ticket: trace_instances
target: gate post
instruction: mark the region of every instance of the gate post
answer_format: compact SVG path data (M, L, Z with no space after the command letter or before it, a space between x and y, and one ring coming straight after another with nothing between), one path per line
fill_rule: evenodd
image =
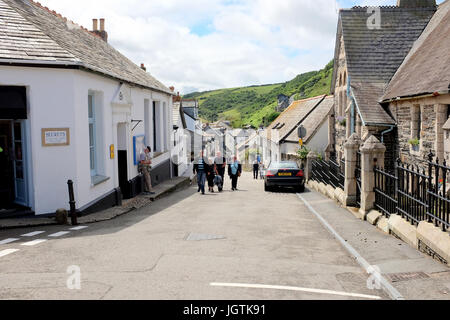
M312 151L310 151L307 156L306 162L305 175L306 181L307 181L311 180L312 176L312 162L318 159L318 156L316 152Z
M370 210L374 208L375 198L375 180L374 167L375 165L381 168L384 168L384 159L386 148L376 137L372 135L366 141L360 150L362 155L361 156L362 160L361 169L361 207L360 209L361 219L365 220L365 216Z
M356 206L356 193L357 195L356 186L356 179L355 175L357 156L357 152L359 148L360 144L360 140L359 136L354 132L348 139L344 146L345 172L345 181L344 183L345 203L343 203L347 206Z

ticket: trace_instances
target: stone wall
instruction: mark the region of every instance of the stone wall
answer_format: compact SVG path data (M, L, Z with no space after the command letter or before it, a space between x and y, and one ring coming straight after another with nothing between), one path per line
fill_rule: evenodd
M442 159L443 155L443 137L442 126L447 118L447 111L441 105L429 103L433 101L410 100L394 103L390 107L397 120L398 126L398 145L397 150L401 161L412 164L416 164L425 169L427 157L430 151ZM416 149L408 142L417 137L420 140L420 144ZM417 136L417 132L420 132L420 137Z

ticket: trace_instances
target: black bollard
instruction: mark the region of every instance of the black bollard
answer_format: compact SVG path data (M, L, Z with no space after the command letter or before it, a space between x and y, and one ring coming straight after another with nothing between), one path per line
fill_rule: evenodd
M77 218L75 201L74 194L73 186L73 182L72 180L68 180L67 185L68 183L69 197L70 210L71 224L74 225L78 225Z

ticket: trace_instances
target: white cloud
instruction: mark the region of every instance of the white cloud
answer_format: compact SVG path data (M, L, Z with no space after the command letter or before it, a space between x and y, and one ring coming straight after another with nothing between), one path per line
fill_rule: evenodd
M145 63L151 73L168 86L173 85L181 92L247 85L281 82L288 80L303 72L320 69L333 58L337 16L335 0L242 0L238 1L222 0L153 0L149 1L133 0L80 0L75 3L73 0L40 0L43 4L90 29L92 18L106 18L106 26L111 44L137 64ZM213 28L211 32L202 36L195 34L192 30L207 24Z

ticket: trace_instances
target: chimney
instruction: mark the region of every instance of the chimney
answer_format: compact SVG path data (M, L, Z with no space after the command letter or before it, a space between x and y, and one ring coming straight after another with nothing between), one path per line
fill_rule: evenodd
M175 90L174 86L172 86L168 88L172 91L170 92L174 92L174 88Z
M397 7L406 8L421 8L436 7L436 1L434 0L397 0Z
M108 34L105 30L105 19L103 18L101 19L100 20L100 29L98 29L98 19L93 19L93 28L92 32L96 34L102 38L105 42L108 42Z
M145 67L144 63L141 63L141 69L145 71L147 71L146 67Z

